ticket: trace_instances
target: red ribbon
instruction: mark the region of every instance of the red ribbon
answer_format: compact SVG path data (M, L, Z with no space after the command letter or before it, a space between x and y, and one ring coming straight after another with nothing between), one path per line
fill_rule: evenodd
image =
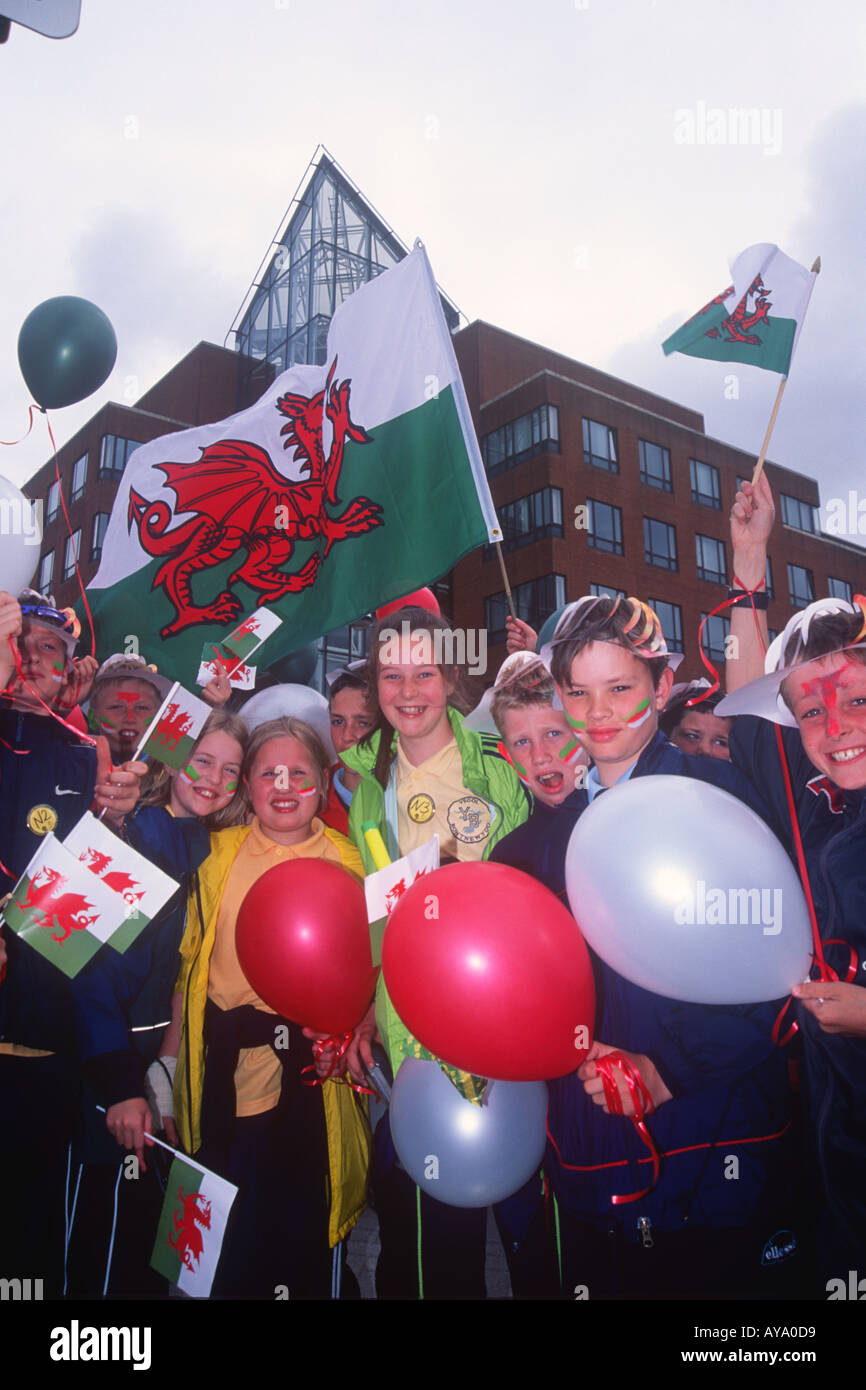
M47 410L43 410L54 455L56 478L58 486L58 493L69 537L72 538L73 532L64 496L57 453L57 448ZM77 555L73 545L73 563L81 594L82 603L88 619L91 633L91 656L95 657L95 630L92 615L79 568Z
M318 1077L302 1082L307 1086L320 1085L333 1076L338 1064L352 1042L353 1032L349 1032L342 1035L314 1040L312 1044L314 1063L302 1069L302 1074L316 1070L316 1064L325 1052L331 1051L333 1056L326 1073L324 1077ZM355 1093L374 1096L378 1095L375 1091L342 1078Z
M645 1116L654 1112L655 1105L638 1068L623 1053L615 1051L595 1059L596 1072L602 1079L606 1106L610 1113L620 1115L624 1114L622 1096L614 1073L615 1069L625 1080L634 1111L630 1118L637 1132L650 1152L653 1164L652 1178L648 1186L635 1193L614 1195L610 1198L613 1206L632 1202L646 1196L657 1181L660 1173L660 1156L651 1134L645 1122Z
M29 414L29 423L25 434L15 441L6 441L0 440L0 446L10 447L14 447L22 442L27 438L33 427L34 421L34 412L38 411L44 414L45 412L43 408L35 404L31 404L28 408Z
M65 728L74 733L79 740L97 746L96 739L62 718L48 705L41 698L26 680L23 674L23 667L19 650L15 639L10 635L8 639L12 651L15 664L16 672L23 686L38 703L48 714ZM8 697L8 689L2 693ZM24 753L31 750L19 750Z

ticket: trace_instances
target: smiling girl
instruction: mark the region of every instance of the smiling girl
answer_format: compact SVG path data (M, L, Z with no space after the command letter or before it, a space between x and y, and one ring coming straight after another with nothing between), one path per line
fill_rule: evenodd
M333 1078L314 1088L302 1084L301 1073L312 1057L299 1025L278 1016L250 987L240 967L235 942L236 918L248 891L268 869L292 859L324 859L361 878L361 860L349 841L317 818L327 794L328 754L312 728L296 719L281 718L261 724L250 737L241 777L253 815L252 824L217 833L189 904L173 1020L162 1051L179 1056L175 1081L178 1131L187 1151L238 1186L213 1291L215 1296L273 1298L275 1285L287 1286L292 1297L328 1297L341 1266L341 1242L361 1214L366 1198L367 1121L351 1088Z
M377 826L393 860L438 835L442 861L476 861L487 857L494 844L528 817L528 801L512 766L496 751L497 735L476 733L463 726L459 667L440 658L454 649L454 636L447 621L423 609L407 607L389 615L372 631L368 681L378 700L378 716L372 733L342 754L344 764L361 775L350 809L350 831L370 872L374 866L364 835L365 824ZM375 1178L382 1250L376 1277L379 1297L417 1298L422 1290L427 1298L484 1298L485 1211L450 1208L420 1192L395 1162L383 1159ZM417 1055L418 1046L392 1009L381 977L376 1001L357 1029L348 1062L355 1079L361 1079L361 1062L373 1067L370 1045L376 1033L377 1006L381 1033L394 1074L407 1055ZM377 1132L377 1141L388 1132L384 1121ZM419 1241L423 1256L423 1278L419 1271Z

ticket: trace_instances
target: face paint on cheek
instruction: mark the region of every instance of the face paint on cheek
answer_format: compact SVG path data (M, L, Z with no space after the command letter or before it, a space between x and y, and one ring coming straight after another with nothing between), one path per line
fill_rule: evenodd
M118 727L116 723L115 723L106 716L99 716L98 721L99 727L106 732L116 732Z
M181 776L190 783L194 784L200 780L200 775L192 765L188 765L182 769Z
M302 797L309 797L318 792L318 789L314 783L310 782L304 782L298 789L298 795Z
M626 723L629 728L637 728L644 724L650 717L652 712L652 706L650 697L646 697L643 701L640 702L626 718Z
M579 739L573 739L564 747L559 751L559 758L569 765L576 759L582 750L582 745Z
M572 718L565 709L564 711L566 720L571 727L579 731L585 731L587 726L587 721L583 721Z
M51 664L51 678L58 683L62 682L65 666L65 664L54 661Z
M227 782L225 786L225 791L228 793L233 793L237 790L238 784L238 780L232 780L234 781Z
M528 785L530 780L525 768L510 755L502 741L497 746L497 750L504 759L513 767L519 778L522 782Z

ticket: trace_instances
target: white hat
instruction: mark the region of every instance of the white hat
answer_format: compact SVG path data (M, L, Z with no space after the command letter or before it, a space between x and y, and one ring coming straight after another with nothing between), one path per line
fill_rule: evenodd
M330 713L327 700L316 691L305 685L289 683L272 687L256 694L244 704L240 711L251 732L262 724L281 717L295 718L311 726L322 742L328 757L329 765L338 761L331 734Z
M866 606L831 597L815 601L793 616L767 649L764 660L765 675L753 680L718 703L714 712L724 718L748 713L788 727L797 727L797 720L783 699L781 685L787 677L814 661L853 648L866 646L860 639L866 635ZM863 626L854 642L818 656L803 657L813 621L841 613L863 619ZM793 659L784 664L784 654L793 638L799 639L793 649Z

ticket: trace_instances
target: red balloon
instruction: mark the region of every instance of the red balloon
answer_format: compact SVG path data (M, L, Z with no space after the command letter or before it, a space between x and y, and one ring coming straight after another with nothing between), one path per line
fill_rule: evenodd
M384 934L382 968L393 1006L412 1033L439 1059L480 1076L507 1081L543 1080L567 1074L580 1065L592 1041L595 1010L594 981L589 953L572 914L550 890L520 870L494 863L451 864L417 880L401 898L390 917Z
M376 610L376 618L380 620L403 607L411 606L423 608L437 615L441 615L441 610L438 601L430 588L425 587L411 593L402 598L393 601Z
M249 890L237 915L236 940L238 958L245 976L260 998L282 1015L306 1027L336 1035L351 1031L363 1016L373 994L377 973L371 959L368 919L363 888L347 871L329 861L302 859L281 863L264 874Z

